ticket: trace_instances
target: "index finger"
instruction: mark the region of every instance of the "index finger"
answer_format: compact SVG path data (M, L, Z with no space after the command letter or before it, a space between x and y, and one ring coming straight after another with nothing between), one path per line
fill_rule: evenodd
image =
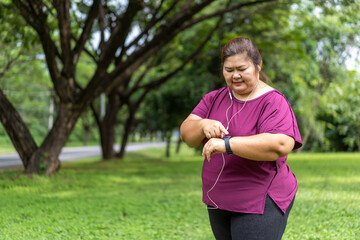
M220 127L220 131L222 132L221 137L224 137L224 135L228 135L229 133L225 127L221 124Z

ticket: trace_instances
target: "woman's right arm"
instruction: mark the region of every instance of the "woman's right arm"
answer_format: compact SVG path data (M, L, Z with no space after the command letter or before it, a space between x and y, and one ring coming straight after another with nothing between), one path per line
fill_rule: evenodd
M202 143L205 138L209 139L214 138L222 138L229 133L222 124L221 122L214 120L208 119L204 119L194 114L190 114L183 122L180 128L180 137L188 146L193 147L197 147Z

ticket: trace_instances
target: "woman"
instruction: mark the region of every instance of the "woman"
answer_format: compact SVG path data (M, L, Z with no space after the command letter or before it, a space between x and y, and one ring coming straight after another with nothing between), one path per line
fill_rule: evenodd
M301 147L302 143L294 113L285 97L279 92L261 80L261 74L262 58L255 45L248 38L236 38L229 41L222 50L222 70L227 86L206 94L192 112L182 124L180 130L182 140L192 147L196 147L204 143L203 150L204 162L202 171L203 191L203 202L207 205L211 227L216 239L243 239L247 240L256 239L273 240L282 238L297 189L297 181L286 162L288 153L294 149Z

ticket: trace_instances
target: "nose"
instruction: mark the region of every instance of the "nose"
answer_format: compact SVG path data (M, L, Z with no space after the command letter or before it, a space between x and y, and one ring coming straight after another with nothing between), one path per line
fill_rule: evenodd
M236 71L235 71L233 75L233 78L236 79L240 79L241 77L241 76L240 72Z

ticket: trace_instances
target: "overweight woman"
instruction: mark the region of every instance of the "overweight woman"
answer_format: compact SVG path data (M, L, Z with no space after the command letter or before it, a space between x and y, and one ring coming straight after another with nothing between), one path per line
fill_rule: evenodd
M250 39L240 37L231 40L223 47L221 56L223 76L226 82L226 86L206 94L182 124L180 130L182 140L192 147L196 147L203 144L203 152L204 162L202 172L203 194L203 202L207 205L211 227L216 240L250 240L254 239L273 240L281 239L286 227L288 217L293 204L297 188L297 181L286 162L288 153L297 148L301 147L302 143L294 113L284 95L261 80L262 58L257 48Z

